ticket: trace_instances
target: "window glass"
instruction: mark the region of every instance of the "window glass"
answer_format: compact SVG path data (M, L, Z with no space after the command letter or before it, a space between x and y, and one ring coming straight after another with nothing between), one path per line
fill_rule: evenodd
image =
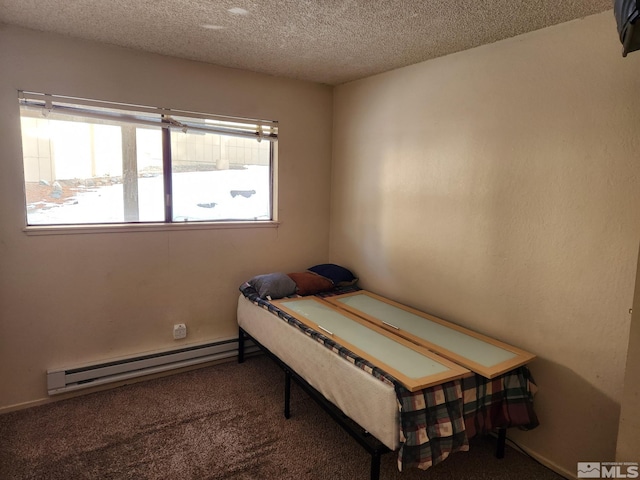
M23 110L21 119L25 176L25 188L27 208L27 225L36 225L135 222L142 221L163 221L162 159L160 137L160 129L141 128L111 121L98 122L89 118L60 116L53 114L46 118Z
M273 142L268 140L257 141L263 130L259 124L230 122L198 117L192 114L186 117L144 112L142 119L140 112L100 107L95 108L65 103L59 111L44 104L22 101L21 116L27 225L64 225L155 222L232 221L272 220L272 172ZM273 137L277 134L275 128L269 127L263 131Z
M271 218L270 161L271 154L269 142L201 132L185 132L171 132L172 153L173 217L174 221L231 220L267 220Z

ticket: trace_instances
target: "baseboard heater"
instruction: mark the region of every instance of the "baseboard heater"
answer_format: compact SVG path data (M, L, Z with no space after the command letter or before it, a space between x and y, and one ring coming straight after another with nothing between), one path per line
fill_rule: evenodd
M47 386L49 395L53 395L157 373L237 356L238 352L238 338L230 338L207 343L195 344L179 348L154 352L148 352L140 355L121 358L103 362L84 365L71 368L47 370ZM259 352L259 348L254 344L250 344L248 350L245 344L245 354Z

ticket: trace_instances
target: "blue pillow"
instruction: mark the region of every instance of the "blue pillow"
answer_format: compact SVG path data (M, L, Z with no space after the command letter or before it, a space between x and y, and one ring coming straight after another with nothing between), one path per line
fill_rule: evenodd
M250 280L248 282L258 293L261 298L276 299L282 298L294 294L296 291L296 284L287 274L278 272L279 273L273 273L255 276Z
M358 280L351 271L339 265L329 263L327 264L319 264L308 269L308 271L318 274L332 281L335 286L347 286L355 284Z

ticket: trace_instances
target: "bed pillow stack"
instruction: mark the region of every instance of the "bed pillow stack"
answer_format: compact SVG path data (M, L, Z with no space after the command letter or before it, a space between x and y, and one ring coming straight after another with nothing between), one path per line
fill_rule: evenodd
M260 297L264 299L273 300L296 294L303 296L329 291L337 287L354 285L358 280L353 273L344 267L334 264L318 264L305 271L286 274L279 272L255 276L247 282L250 286L254 288Z

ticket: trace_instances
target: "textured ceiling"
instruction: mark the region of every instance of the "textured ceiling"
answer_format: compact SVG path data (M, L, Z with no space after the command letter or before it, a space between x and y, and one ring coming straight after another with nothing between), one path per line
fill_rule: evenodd
M335 0L35 0L0 0L0 22L152 52L269 74L335 85L477 46L603 11L611 9L613 0Z

